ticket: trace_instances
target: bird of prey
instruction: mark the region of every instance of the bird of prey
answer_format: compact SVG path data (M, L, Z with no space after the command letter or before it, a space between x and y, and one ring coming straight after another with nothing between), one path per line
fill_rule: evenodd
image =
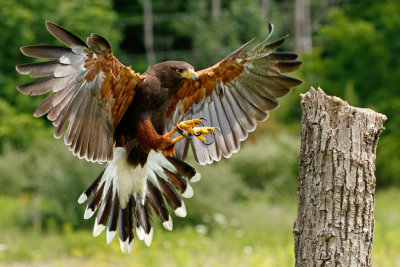
M273 32L273 26L269 23L269 33L266 40L246 52L251 40L211 67L196 72L191 64L180 61L167 61L151 66L142 75L120 63L113 53L109 42L102 36L93 33L85 42L70 32L51 22L46 22L46 28L54 37L68 46L35 45L25 46L20 49L24 55L35 58L53 59L45 62L19 65L15 68L19 73L44 78L16 87L20 92L27 95L41 95L51 92L34 113L35 118L46 114L55 127L54 137L59 138L64 134L64 141L74 155L92 162L107 162L105 168L79 198L78 203L88 202L84 215L85 220L92 217L97 210L93 233L95 237L107 228L106 239L108 244L112 241L118 229L121 250L131 252L134 241L134 233L149 246L152 240L153 232L150 215L152 209L167 230L172 230L173 224L166 203L173 209L176 216L186 217L186 209L182 198L189 198L194 194L189 182L197 182L201 175L191 166L185 162L189 146L191 146L195 160L201 164L211 163L238 151L241 144L256 127L256 122L268 119L269 111L278 107L278 98L288 94L292 88L301 85L302 81L282 74L297 70L302 63L294 52L278 52L274 50L284 43L285 37L271 43L266 42Z

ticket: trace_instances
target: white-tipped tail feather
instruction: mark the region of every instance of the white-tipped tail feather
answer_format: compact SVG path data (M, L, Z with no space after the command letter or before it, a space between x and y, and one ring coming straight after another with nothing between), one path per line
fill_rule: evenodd
M85 211L84 215L84 219L88 219L92 217L95 211L89 208L88 207Z
M121 249L122 252L124 253L128 250L129 242L128 240L122 241L123 240L119 240Z
M140 226L136 228L136 230L137 236L139 240L144 240L145 234L145 233L142 227Z
M146 233L144 237L144 243L145 241L146 246L150 246L151 243L153 238L153 235L154 231L152 227L150 231L147 235Z
M83 204L87 199L87 197L85 193L82 193L78 200L79 205L80 204Z
M128 253L131 254L133 247L134 243L134 239L132 239L132 240L129 244L128 249Z
M199 182L201 179L201 174L199 172L195 172L197 173L192 177L190 181L193 182Z
M176 216L181 217L186 217L187 213L185 205L183 201L182 202L181 207L177 208L175 211Z
M103 230L107 228L106 240L109 244L115 237L118 225L120 246L122 252L131 252L134 243L133 224L136 220L136 233L139 240L143 240L146 245L150 246L153 238L154 230L151 225L150 206L161 220L165 229L173 230L173 222L165 203L170 205L178 217L185 217L187 213L185 205L182 198L189 198L193 196L193 190L188 181L197 182L200 178L200 174L191 166L176 158L166 157L160 152L151 151L148 156L147 161L144 165L131 166L128 162L125 148L118 147L113 150L113 159L92 184L81 195L77 202L81 204L89 200L84 216L85 220L91 218L98 208L93 230L93 236L99 236Z
M116 234L116 231L107 231L106 238L107 245L108 243L109 245L114 238Z
M101 224L99 225L97 221L97 219L96 217L93 231L93 236L95 236L95 237L101 234L101 233L106 227L106 226Z
M187 186L186 190L182 193L182 197L186 198L190 198L194 196L193 195L194 193L192 188L188 183Z
M163 225L166 230L172 231L173 227L173 222L171 217L169 214L169 218L168 220L163 222Z

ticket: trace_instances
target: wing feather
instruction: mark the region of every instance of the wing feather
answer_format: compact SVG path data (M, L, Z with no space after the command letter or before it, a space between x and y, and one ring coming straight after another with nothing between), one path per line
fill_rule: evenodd
M71 53L71 49L70 49L66 47L53 46L49 45L32 45L30 46L25 46L20 49L22 53L26 56L36 58L57 59L61 58L64 54Z
M201 164L210 163L214 160L219 158L220 160L221 154L219 150L217 151L215 142L207 146L205 145L196 138L192 138L192 147L196 145L197 151L201 151L202 155L202 161L197 161L201 163ZM205 102L202 111L201 115L211 126L211 118L209 110L209 102Z
M74 95L74 91L72 85L71 87L55 93L53 93L54 97L49 101L50 106L50 110L38 116L36 110L34 114L36 116L34 117L39 117L47 113L48 113L47 118L51 121L55 121L60 115L73 96Z
M229 153L233 152L233 153L237 151L239 147L238 142L235 137L230 125L228 119L220 101L221 97L220 96L216 96L214 100L215 109L218 119L222 136L225 142L228 152ZM223 88L220 84L219 86Z
M86 117L87 110L91 103L89 99L90 95L90 91L85 91L84 90L85 94L82 98L82 104L80 105L75 105L77 106L76 119L78 120L77 124L78 124L76 132L74 134L74 140L72 144L72 152L76 155L80 155L81 145L84 135L85 130L87 130L86 124L87 116ZM60 127L59 129L63 129L63 126L62 128Z
M218 112L216 106L216 102L215 100L210 103L209 104L209 109L211 120L211 125L212 125L218 129L220 129L215 132L215 144L217 149L221 151L222 154L226 157L230 157L231 154L229 149L225 141L222 130L221 129L221 125L218 116ZM212 97L213 95L213 100L216 96L217 98L215 91L214 91Z
M202 154L202 158L203 158L202 162L206 163L210 163L213 161L213 157L217 157L216 145L214 143L208 146L204 145L199 139L195 138L193 140ZM207 108L202 108L204 109L200 110L200 115L207 120L208 123L211 124L211 118L209 114L209 109ZM210 143L211 141L207 142Z
M135 94L135 89L143 77L130 68L123 65L113 56L111 46L105 38L93 33L87 40L87 44L75 35L57 25L46 21L46 27L51 34L69 47L63 47L44 45L25 46L20 49L23 54L29 57L55 59L51 61L19 65L16 68L19 73L36 77L46 77L43 79L31 82L17 87L20 92L27 95L39 95L52 92L34 112L34 117L40 117L48 113L47 117L56 128L54 134L57 139L61 137L67 124L69 124L64 139L65 143L70 146L70 150L79 157L92 161L109 161L113 158L112 149L114 142L114 131L132 101Z
M30 76L35 78L38 77L54 75L54 77L64 77L70 75L74 70L73 68L68 65L64 64L62 64L58 61L49 61L47 62L35 63L19 65L17 66L17 70L19 73L27 75L30 74Z
M211 144L212 145L206 146L198 140L197 140L204 149L206 152L208 149L209 157L203 164L207 162L208 163L210 163L215 160L220 160L222 156L220 149L218 149L216 141ZM210 110L209 106L211 102L211 100L205 104L207 107L203 109L204 115L204 116L210 123L211 126L211 119Z
M220 99L221 103L230 125L234 135L235 135L237 144L237 148L239 149L240 145L240 141L245 140L247 137L247 133L240 125L237 119L234 114L232 109L229 103L228 102L226 95L224 94Z
M246 113L241 106L240 107L239 101L241 98L241 96L235 97L232 95L234 89L233 89L228 85L229 90L226 90L225 94L234 114L237 119L239 123L247 133L250 132L254 131L256 127L255 119L251 117L248 117L252 114L246 114Z
M86 87L87 83L84 83L74 94L71 100L67 105L60 116L54 121L55 123L56 128L54 133L54 137L56 138L60 138L62 136L62 132L64 128L68 121L76 117L77 120L80 121L83 119L75 115L79 114L81 114L77 112L81 109L79 108L84 108L87 103L84 100L87 95L88 95L89 91Z
M295 71L301 66L302 62L297 60L298 54L291 52L278 52L274 50L282 45L286 37L281 38L271 43L267 42L273 31L273 27L271 23L269 35L264 41L249 51L244 52L251 42L245 44L213 66L197 72L199 81L188 81L184 83L169 106L167 113L167 125L171 128L181 121L191 118L206 118L211 125L220 129L215 134L215 142L207 147L196 138L192 138L191 143L196 161L202 164L220 160L221 156L228 157L239 150L241 141L245 140L250 132L256 128L256 121L262 121L267 119L269 115L269 110L273 110L279 106L278 98L288 94L292 88L301 85L302 81L282 74ZM178 145L175 153L184 160L187 148L183 145Z
M57 93L53 93L48 96L37 108L33 114L34 117L40 117L44 115L45 114L49 113L52 109L53 108L52 104L55 98L56 99L59 93L60 95L60 92L59 91L57 95Z
M206 161L203 155L204 155L205 152L201 145L201 141L196 138L193 138L191 141L194 157L196 161L202 164L204 164ZM178 149L177 147L176 149Z

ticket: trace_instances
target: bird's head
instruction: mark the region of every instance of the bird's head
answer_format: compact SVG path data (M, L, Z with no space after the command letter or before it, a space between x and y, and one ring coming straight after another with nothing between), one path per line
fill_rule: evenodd
M145 76L149 75L155 77L159 82L159 86L153 88L154 94L151 95L153 102L157 102L157 98L161 103L166 103L172 99L178 92L184 83L189 81L198 80L198 76L194 70L193 66L185 62L179 61L167 61L151 66L144 74Z
M149 68L148 72L150 72L154 75L164 84L161 85L165 88L168 88L173 90L180 88L185 81L192 80L198 80L197 74L194 70L193 66L185 62L181 61L167 61L154 65Z
M197 74L194 70L194 67L188 63L181 61L168 61L161 63L165 69L170 77L175 82L182 84L182 82L184 82L188 80L198 80L198 78Z
M198 76L196 72L194 70L193 66L185 62L178 62L184 64L177 64L175 67L173 64L172 68L175 70L179 77L180 78L184 80L198 80Z

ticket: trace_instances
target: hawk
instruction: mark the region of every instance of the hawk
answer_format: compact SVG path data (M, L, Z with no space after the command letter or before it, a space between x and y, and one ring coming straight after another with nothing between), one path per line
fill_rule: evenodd
M186 209L182 198L192 198L193 190L189 183L200 180L200 174L185 161L190 145L197 162L201 164L211 163L238 151L241 144L256 127L256 122L268 119L269 111L279 107L278 98L288 94L292 88L301 85L302 81L282 74L297 70L303 62L297 60L298 55L292 52L278 52L274 50L284 43L285 37L271 43L266 43L273 31L273 26L269 23L269 33L265 41L245 52L252 40L243 45L211 67L196 72L191 64L180 61L167 61L151 66L142 74L136 72L130 67L125 66L114 56L109 42L103 37L93 33L85 42L70 32L51 22L46 22L46 28L54 37L68 46L35 45L25 46L20 49L24 55L35 58L53 59L45 62L19 65L15 68L19 73L44 78L16 87L24 95L41 95L51 92L36 110L33 115L37 118L46 114L55 127L54 138L60 138L64 133L64 141L74 155L92 162L107 163L104 169L78 199L79 204L89 200L84 215L85 220L91 218L97 210L94 226L93 235L97 236L107 227L106 239L108 244L112 241L118 229L121 250L131 252L134 241L134 233L149 246L152 240L153 232L150 215L152 210L161 220L165 229L172 230L173 224L166 203L172 208L176 216L186 217ZM206 121L210 127L203 126Z

